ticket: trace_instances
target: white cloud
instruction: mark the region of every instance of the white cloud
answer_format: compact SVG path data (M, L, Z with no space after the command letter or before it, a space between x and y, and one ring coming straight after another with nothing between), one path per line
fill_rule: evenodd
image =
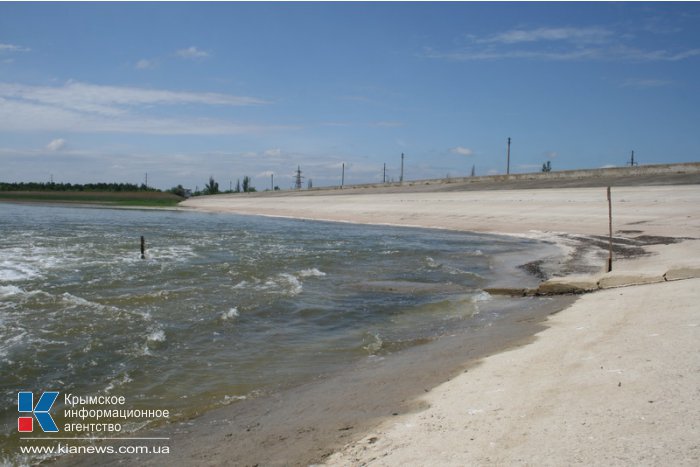
M511 44L544 41L566 41L580 43L602 43L608 41L614 33L604 28L593 27L589 28L553 27L543 27L535 29L516 29L497 34L488 38L479 40L479 42L486 43L492 43Z
M189 48L180 49L175 53L182 58L189 59L203 59L209 57L211 54L194 46L187 47Z
M685 48L678 46L671 48L647 49L630 43L637 39L637 35L601 27L576 28L568 27L542 27L531 29L514 29L485 37L469 36L470 42L464 47L453 50L439 50L429 47L424 47L422 55L428 58L456 61L478 61L515 59L549 61L577 61L588 60L638 62L674 62L700 56L700 48Z
M207 118L184 116L177 112L174 117L153 116L148 114L153 107L174 106L188 104L196 104L202 106L238 106L261 105L267 102L256 98L214 93L199 93L128 87L105 86L74 82L59 87L33 86L0 82L0 127L6 130L26 131L39 130L55 131L110 132L153 134L231 134L250 133L270 129L292 128L284 126L241 124Z
M58 138L53 140L47 144L46 149L53 152L62 150L62 149L66 147L67 143L67 141L66 140L62 138Z
M106 86L71 81L60 87L32 86L0 82L0 98L18 99L76 110L113 115L123 113L122 107L161 104L173 105L180 104L225 105L231 106L254 105L264 104L267 102L255 98L216 93L204 93L186 92L130 87Z
M463 156L473 156L474 154L473 150L470 149L465 147L459 146L452 148L450 150L451 153Z
M663 87L669 86L674 84L674 82L669 80L651 79L629 79L622 84L621 87L626 88L630 88L643 89Z
M152 69L156 67L156 61L154 60L145 59L141 59L135 64L135 68L141 70Z
M270 157L279 157L282 153L280 148L271 148L273 149L269 149L264 152L264 155Z
M544 153L544 156L548 159L553 159L559 156L558 152L554 151L548 151Z
M15 52L27 52L31 50L30 48L9 44L0 43L0 53L4 53L6 52L10 53Z
M568 50L555 51L547 49L545 50L508 50L497 48L486 48L472 47L456 51L442 52L429 48L424 48L424 56L428 58L448 60L449 61L473 61L492 60L515 59L537 60L550 61L565 61L591 59L600 59L604 56L601 50L594 48L579 48Z

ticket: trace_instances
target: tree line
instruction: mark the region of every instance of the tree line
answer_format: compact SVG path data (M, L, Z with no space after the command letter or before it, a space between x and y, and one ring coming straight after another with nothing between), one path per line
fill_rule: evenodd
M128 183L97 183L79 184L46 182L14 182L12 183L0 182L0 191L39 191L80 192L133 192L137 191L146 192L160 192L161 190L155 188L149 187L144 184L139 185Z
M243 177L242 184L240 179L237 180L236 185L229 190L225 191L221 191L219 188L219 184L211 175L209 180L205 185L204 189L200 191L198 190L193 193L193 196L206 195L212 195L222 193L244 193L257 192L256 188L252 186L252 179L248 176ZM181 185L171 190L171 191L178 194L175 190L183 190Z

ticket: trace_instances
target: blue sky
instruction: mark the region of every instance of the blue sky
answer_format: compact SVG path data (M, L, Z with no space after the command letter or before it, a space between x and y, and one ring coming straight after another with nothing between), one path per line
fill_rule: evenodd
M58 181L76 183L115 181L142 183L147 172L150 185L165 189L178 184L201 188L211 174L224 187L248 174L258 189L268 188L271 172L280 188L290 188L297 165L316 186L339 184L342 163L346 164L346 183L380 182L385 162L389 178L398 179L401 153L405 153L405 178L413 179L468 175L473 165L479 175L505 172L506 138L512 137L511 173L536 171L549 159L554 170L624 165L633 149L641 164L698 161L700 108L700 3L403 3L0 3L0 181Z

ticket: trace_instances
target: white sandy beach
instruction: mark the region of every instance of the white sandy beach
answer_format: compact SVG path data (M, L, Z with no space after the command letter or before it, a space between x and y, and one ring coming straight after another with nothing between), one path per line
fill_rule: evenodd
M700 248L700 185L613 188L613 227L617 237L662 236L687 239L679 243L644 247L651 255L626 261L616 260L611 274L600 273L584 278L594 283L603 278L607 285L632 285L587 293L572 306L548 319L548 328L537 335L533 343L486 358L479 365L433 389L421 399L427 409L386 419L361 439L352 441L326 461L328 465L565 465L699 465L700 456L700 278ZM605 189L597 188L435 193L339 194L300 196L221 196L190 199L184 205L200 210L268 215L364 223L421 226L553 238L557 235L607 235L608 223Z

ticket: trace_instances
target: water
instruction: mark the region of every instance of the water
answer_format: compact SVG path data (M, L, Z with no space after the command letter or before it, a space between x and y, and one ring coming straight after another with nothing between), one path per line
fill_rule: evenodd
M467 325L488 297L481 289L492 276L492 262L497 254L529 251L535 243L503 237L450 232L169 211L135 211L0 204L0 408L2 459L12 459L17 450L17 392L53 390L80 395L124 395L130 408L169 409L173 419L191 417L216 407L250 398L335 371L354 361L412 346ZM139 236L147 238L146 260L140 259ZM144 423L124 426L132 432L143 428Z

